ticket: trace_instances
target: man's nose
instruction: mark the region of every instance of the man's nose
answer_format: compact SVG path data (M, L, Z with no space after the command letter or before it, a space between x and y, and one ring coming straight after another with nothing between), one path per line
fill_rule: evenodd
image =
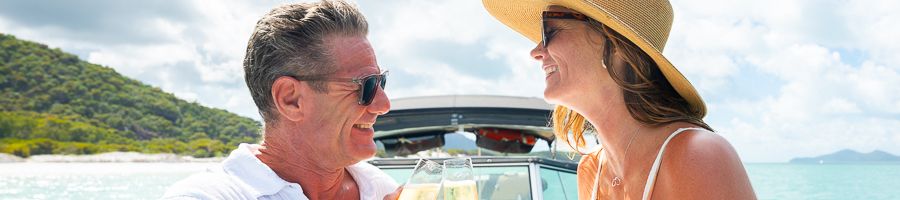
M368 112L373 113L379 115L383 115L389 112L390 108L390 101L386 95L385 90L380 87L376 89L376 94L372 102L367 108Z

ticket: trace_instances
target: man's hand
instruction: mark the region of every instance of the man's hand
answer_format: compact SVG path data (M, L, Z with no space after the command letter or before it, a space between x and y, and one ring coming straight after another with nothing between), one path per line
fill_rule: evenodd
M387 195L382 199L386 200L397 200L402 192L403 187L402 185L398 187L394 192Z

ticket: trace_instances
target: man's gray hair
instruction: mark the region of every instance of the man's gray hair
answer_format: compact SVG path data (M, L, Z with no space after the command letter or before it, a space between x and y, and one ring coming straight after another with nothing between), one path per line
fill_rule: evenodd
M265 122L274 122L277 116L274 110L274 102L271 92L273 82L281 76L292 75L309 77L324 76L335 72L334 59L331 55L331 50L323 44L326 37L335 36L355 37L360 36L365 37L368 32L368 25L366 19L354 4L339 0L324 0L319 2L290 4L275 8L259 20L249 41L244 62L245 80L262 117ZM308 82L316 92L327 92L326 88L322 82Z

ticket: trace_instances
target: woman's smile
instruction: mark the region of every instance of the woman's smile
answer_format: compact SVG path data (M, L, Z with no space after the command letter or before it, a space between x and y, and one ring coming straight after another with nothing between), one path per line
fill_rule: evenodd
M549 66L544 66L543 69L545 74L545 78L550 76L552 74L558 71L559 69L560 68L556 65L547 65Z

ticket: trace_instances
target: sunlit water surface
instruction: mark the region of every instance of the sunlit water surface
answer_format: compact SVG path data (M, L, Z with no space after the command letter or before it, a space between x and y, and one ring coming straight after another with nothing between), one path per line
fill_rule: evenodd
M5 163L0 165L0 199L157 199L162 195L169 185L194 173L199 172L217 163ZM855 165L849 164L823 165L773 164L747 164L746 167L755 191L760 199L900 199L900 165L892 164Z

